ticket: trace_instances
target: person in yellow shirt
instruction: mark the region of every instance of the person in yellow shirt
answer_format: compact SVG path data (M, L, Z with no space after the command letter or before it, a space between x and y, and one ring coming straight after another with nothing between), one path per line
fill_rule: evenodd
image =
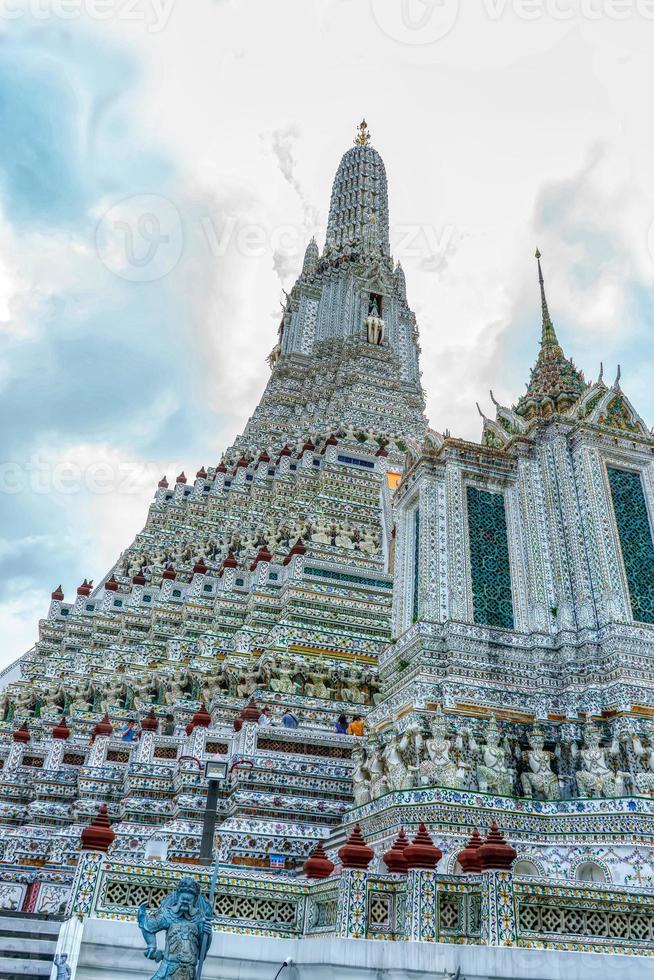
M364 736L364 722L361 716L357 714L349 725L347 729L347 735Z

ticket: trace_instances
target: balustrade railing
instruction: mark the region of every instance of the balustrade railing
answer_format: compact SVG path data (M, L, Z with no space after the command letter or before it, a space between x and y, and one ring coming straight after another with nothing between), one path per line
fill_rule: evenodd
M237 877L227 865L218 874L214 899L215 929L295 938L325 935L359 938L499 946L514 946L612 952L654 956L654 895L607 885L571 885L528 878L516 878L509 872L494 871L476 875L442 875L426 870L411 871L405 876L346 870L318 882L289 874L239 870ZM194 876L205 894L209 892L209 872L192 865L165 864L154 867L129 865L95 855L95 886L89 890L90 865L88 861L80 874L85 897L93 892L93 901L83 907L84 914L104 918L133 918L140 904L156 909L184 876ZM68 913L76 911L75 885Z

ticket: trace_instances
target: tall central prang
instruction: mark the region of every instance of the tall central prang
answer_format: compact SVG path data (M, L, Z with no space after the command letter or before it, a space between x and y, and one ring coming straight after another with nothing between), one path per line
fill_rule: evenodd
M387 183L383 159L371 145L365 120L360 126L355 145L345 153L338 168L332 190L325 247L321 255L314 239L307 246L301 273L288 296L279 328L278 340L269 358L273 371L264 395L237 446L250 447L302 438L309 432L326 434L356 430L373 436L384 446L390 438L403 444L407 437L420 439L425 433L424 405L418 362L418 337L415 317L407 304L405 276L399 262L395 267L390 254Z
M297 715L321 776L319 783L281 786L262 761L233 776L230 797L223 801L223 855L267 863L270 850L282 853L290 865L304 857L313 838L337 821L351 800L349 747L339 748L341 764L324 771L320 757L330 755L334 718L369 709L378 693L376 662L390 638L391 596L392 492L400 478L408 445L420 446L426 430L418 366L417 326L407 302L404 274L389 253L386 171L363 122L353 145L343 156L333 185L325 247L309 242L299 277L287 297L264 395L244 431L216 464L199 467L194 480L162 477L143 529L97 586L85 578L70 603L56 588L36 646L22 661L22 679L2 692L7 732L27 720L33 740L47 739L62 714L85 742L77 757L84 772L91 766L111 770L114 789L109 800L102 779L80 779L64 801L53 801L25 782L0 817L8 821L4 853L18 857L36 836L42 856L65 860L77 850L81 825L107 800L116 832L115 853L144 853L155 828L175 857L198 853L204 799L193 788L193 758L237 752L232 722L252 696L261 711L267 704L278 721L286 707ZM168 714L166 746L144 733L137 743L127 745L118 735L130 719L158 728ZM233 734L217 737L197 722L206 716L202 704ZM268 737L266 752L284 749L283 733L277 726ZM87 746L89 734L112 730L112 735ZM46 769L57 760L44 748ZM316 813L316 792L326 798ZM14 783L6 767L2 778Z

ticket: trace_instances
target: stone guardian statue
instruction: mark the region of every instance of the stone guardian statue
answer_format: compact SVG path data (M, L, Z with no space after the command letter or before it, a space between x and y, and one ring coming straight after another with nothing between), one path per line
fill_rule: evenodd
M151 980L195 980L201 972L200 956L203 949L206 956L212 937L212 910L208 902L200 893L199 887L193 879L185 878L180 881L176 890L162 902L158 910L150 915L145 904L137 909L137 920L146 944L145 956L160 964ZM157 949L156 933L166 931L164 950ZM203 945L202 940L205 935L207 942Z
M546 800L560 799L560 789L558 779L551 767L551 754L543 748L545 741L540 727L536 721L528 739L530 748L526 754L527 758L528 770L521 775L521 782L524 794L526 798L540 797Z

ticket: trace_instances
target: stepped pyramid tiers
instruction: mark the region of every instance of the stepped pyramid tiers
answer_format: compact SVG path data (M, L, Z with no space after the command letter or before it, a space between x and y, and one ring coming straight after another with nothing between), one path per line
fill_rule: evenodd
M6 766L0 778L9 787L0 801L6 855L20 854L31 836L40 855L64 859L77 850L81 828L105 801L117 836L112 852L142 854L155 827L169 840L171 857L198 853L205 789L198 791L196 758L250 753L257 718L268 706L277 725L259 739L260 759L235 768L221 816L221 843L227 859L267 865L275 851L297 868L350 804L351 741L332 735L336 716L367 711L379 691L375 664L390 636L392 577L389 571L392 526L391 491L403 467L408 443L420 444L426 432L415 319L407 303L404 275L390 255L385 167L363 124L338 168L332 192L326 245L309 242L300 275L286 299L266 391L244 431L214 465L194 466L195 478L160 479L144 528L97 587L85 578L72 603L57 586L35 648L23 662L23 679L1 693L8 737L29 719L31 740L25 757L41 769L59 768L70 784L54 799L48 783L25 779ZM298 739L278 724L288 706L304 724L303 775L289 775L288 758ZM129 717L137 720L142 736L135 742L121 738ZM71 735L64 743L58 718L64 712ZM14 750L18 774L28 773ZM96 774L112 772L109 784Z
M97 948L132 962L135 910L144 902L153 911L190 873L208 895L210 875L199 861L209 773L218 783L213 854L216 862L214 927L226 932L210 949L210 975L275 975L257 936L274 936L276 964L290 954L302 977L338 952L338 975L435 974L506 978L525 974L521 947L532 947L534 977L598 976L584 952L613 951L630 957L654 954L654 438L616 381L589 383L564 355L551 320L538 257L542 318L540 351L525 394L512 409L493 400L495 417L484 416L479 444L426 429L415 320L407 304L404 274L389 255L386 171L363 122L334 179L325 247L309 242L300 275L286 299L265 393L242 434L220 459L158 484L145 527L96 587L86 577L76 591L56 586L34 650L21 660L22 677L0 692L0 870L5 905L40 913L65 900L76 925L64 935L71 961L100 975ZM364 957L333 937L419 941L410 958L397 942L373 943ZM341 714L366 718L363 737L338 733L334 723ZM280 947L308 934L312 942Z

